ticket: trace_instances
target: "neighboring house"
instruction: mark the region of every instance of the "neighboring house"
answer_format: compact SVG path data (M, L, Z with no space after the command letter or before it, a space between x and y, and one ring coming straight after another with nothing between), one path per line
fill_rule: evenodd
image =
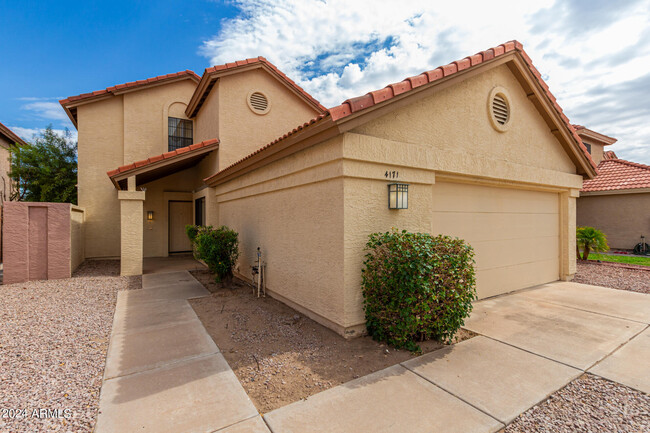
M326 109L262 57L206 69L201 78L189 71L126 84L60 101L79 132L79 205L86 210L86 257L122 257L122 274L142 273L142 257L161 256L191 249L182 229L186 223L226 225L239 232L241 253L237 273L249 277L257 246L263 251L269 293L343 335L354 335L365 327L360 283L365 244L370 233L394 228L459 236L475 247L479 298L483 298L560 279L570 280L575 272L575 204L584 179L596 176L596 165L520 44L515 40Z
M641 240L641 236L645 237L647 243L650 236L650 166L620 159L611 151L606 151L598 165L598 175L594 178L584 182L577 204L577 226L588 226L596 228L604 232L607 237L609 248L616 249L632 250Z
M573 126L595 163L598 164L605 158L605 152L604 147L611 145L617 142L617 139L602 134L589 129L581 125L573 125Z
M0 122L0 202L9 201L13 190L13 183L10 181L9 174L11 168L10 157L10 148L16 144L26 145L26 142L19 137L7 127Z

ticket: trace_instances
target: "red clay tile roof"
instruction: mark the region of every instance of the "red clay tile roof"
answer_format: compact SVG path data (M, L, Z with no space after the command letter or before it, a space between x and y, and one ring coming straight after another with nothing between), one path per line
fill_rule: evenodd
M605 160L618 159L614 151L605 151L603 154L603 159Z
M321 112L325 112L326 108L317 100L265 58L261 57L247 59L210 67L205 69L203 76L201 78L201 82L205 80L209 80L213 74L219 74L224 72L257 64L265 65L282 80L295 90ZM199 100L196 104L196 107L188 106L188 112L191 110L191 116L188 114L189 117L194 117L199 110L201 106L211 89L211 86L208 86ZM201 83L199 83L199 88Z
M27 145L27 143L7 127L4 124L0 123L0 135L1 135L5 136L8 141L12 142L12 144L17 143L23 145Z
M200 78L197 74L190 70L186 70L180 72L163 75L142 80L135 81L108 87L104 89L69 97L58 102L62 105L64 105L81 100L104 95L118 91L142 86L150 84L186 76L196 79L197 82Z
M239 164L264 150L326 117L330 117L334 122L358 112L424 85L465 70L513 51L517 51L521 56L559 115L586 158L593 168L597 167L576 131L576 127L580 128L580 124L573 126L559 105L539 72L534 66L531 59L525 52L522 44L517 41L513 40L465 58L409 78L397 83L391 84L382 89L370 92L365 95L346 100L342 104L328 109L327 112L296 128L279 138L204 180L207 181Z
M211 139L194 144L155 156L129 164L121 166L116 169L108 171L107 174L110 178L114 178L116 176L160 161L174 158L178 156L196 151L206 147L218 145L219 141L218 139Z
M644 188L650 188L650 166L619 159L603 159L598 166L598 175L592 179L584 181L582 191L585 192L621 190Z
M69 97L58 101L63 107L73 124L77 126L76 110L73 106L76 102L104 96L127 89L132 89L140 87L144 87L148 85L157 84L169 81L175 81L181 78L190 78L197 82L201 79L197 74L190 70L187 70L178 72L126 83L108 87L104 89Z

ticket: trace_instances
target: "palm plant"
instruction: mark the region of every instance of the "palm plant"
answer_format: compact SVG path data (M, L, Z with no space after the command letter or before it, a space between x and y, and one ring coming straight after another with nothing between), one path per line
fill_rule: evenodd
M578 227L576 233L576 238L577 256L583 260L587 260L591 251L598 252L603 252L609 249L607 242L606 236L603 232L592 227ZM583 251L581 258L580 251L581 246Z

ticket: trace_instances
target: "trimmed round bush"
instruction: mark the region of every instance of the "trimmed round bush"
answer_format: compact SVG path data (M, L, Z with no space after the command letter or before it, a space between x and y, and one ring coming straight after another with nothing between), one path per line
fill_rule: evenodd
M472 301L476 299L476 285L473 248L463 240L442 235L434 236L429 234L392 231L392 232L370 234L362 274L362 290L364 298L366 325L369 334L378 341L384 341L395 347L420 352L417 342L432 339L449 342L472 311Z
M188 236L194 235L193 243L196 257L202 260L207 264L209 269L216 277L216 282L227 281L233 277L233 269L239 256L238 243L238 233L226 226L222 226L217 229L208 226L199 228L195 233L192 229L188 230Z

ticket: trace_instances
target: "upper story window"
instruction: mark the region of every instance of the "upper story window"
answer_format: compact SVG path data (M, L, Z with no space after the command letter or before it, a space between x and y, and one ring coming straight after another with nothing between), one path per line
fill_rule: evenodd
M168 120L168 151L172 151L184 147L191 145L193 141L193 125L191 120L169 117Z
M583 143L585 146L589 154L591 154L592 153L591 144L588 143L583 141Z

